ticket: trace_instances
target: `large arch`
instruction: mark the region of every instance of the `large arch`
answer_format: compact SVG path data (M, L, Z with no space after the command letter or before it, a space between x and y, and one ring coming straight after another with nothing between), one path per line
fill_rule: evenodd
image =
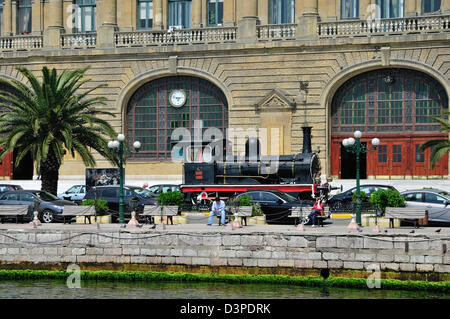
M216 85L200 77L181 75L177 75L156 78L140 86L133 94L129 100L125 115L125 131L130 141L139 140L142 146L138 153L134 152L130 156L131 158L150 161L167 161L173 158L172 149L173 145L172 134L177 129L181 128L190 132L192 138L200 134L199 129L203 132L207 129L218 129L223 135L228 127L228 106L225 95ZM184 96L185 100L180 104L170 98L174 92L179 97ZM202 129L198 126L197 120L201 120Z
M327 162L326 171L328 175L332 175L331 168L332 161L331 156L331 124L332 100L339 88L347 81L361 74L375 70L394 68L401 68L421 72L431 77L439 83L443 88L447 96L447 101L450 96L450 86L445 76L429 65L416 61L410 61L395 59L390 59L388 64L383 64L381 59L362 62L343 69L332 77L325 87L320 96L319 103L325 107L327 116L326 117L326 154ZM338 176L334 175L335 179Z
M229 89L220 80L210 73L198 69L187 67L178 66L175 73L168 68L152 69L137 75L129 82L126 85L121 91L116 103L116 109L121 111L121 125L122 131L125 131L125 126L126 110L129 102L133 94L144 84L157 79L176 75L183 76L183 75L201 78L210 82L219 88L225 96L229 107L234 106L232 94Z
M374 137L381 138L382 142L375 153L363 154L361 160L361 178L405 178L442 177L448 175L448 160L445 155L436 167L432 167L429 161L429 150L422 152L419 147L427 140L438 138L449 137L439 132L440 126L431 120L429 116L441 116L444 109L448 108L448 96L445 86L428 74L416 70L389 67L391 68L378 68L358 74L345 81L336 90L329 108L330 150L330 170L332 175L342 178L354 178L355 170L352 161L354 156L345 151L340 143L344 138L352 135L353 131L358 130L363 132L363 142L370 144L370 139Z

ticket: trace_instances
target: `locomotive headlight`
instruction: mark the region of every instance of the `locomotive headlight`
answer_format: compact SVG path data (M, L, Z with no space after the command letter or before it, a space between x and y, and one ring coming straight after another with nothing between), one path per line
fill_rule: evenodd
M361 131L358 130L354 132L354 137L358 139L361 138L362 135Z
M347 138L343 140L342 143L344 147L348 145L348 139Z

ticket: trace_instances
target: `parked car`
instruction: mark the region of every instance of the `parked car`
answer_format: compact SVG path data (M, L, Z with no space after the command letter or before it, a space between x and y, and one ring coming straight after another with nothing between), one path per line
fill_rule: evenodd
M84 200L94 199L98 198L107 201L110 215L111 213L112 221L114 222L119 219L120 215L119 210L119 197L120 185L112 185L110 186L99 186L90 188L85 197ZM130 199L134 197L138 198L138 205L136 210L137 214L143 212L144 205L156 205L156 200L152 196L149 190L140 187L132 186L124 186L124 202L125 206L124 211L124 218L129 219L131 218L131 212L129 208L129 203Z
M175 184L161 184L159 185L154 185L149 187L148 189L151 193L152 198L157 199L160 194L163 193L170 191L180 191L179 185Z
M329 206L331 211L347 210L352 208L352 203L353 195L356 191L356 187L353 187L339 194L334 195L327 200ZM367 184L360 186L360 191L365 193L369 197L373 193L381 189L385 190L390 189L397 191L395 187L389 185Z
M57 195L58 198L73 201L77 203L81 203L81 202L84 198L86 194L86 186L84 185L74 185L64 192Z
M19 190L23 189L20 185L4 184L0 184L0 194L1 194L8 191Z
M405 206L410 207L417 207L426 209L428 212L428 220L432 222L441 222L450 223L450 193L443 190L435 189L419 189L417 190L410 190L402 192L401 196L405 198Z
M253 190L251 191L244 192L230 198L233 199L238 198L244 195L248 195L253 198L249 201L253 204L258 203L261 207L262 212L266 215L266 222L269 224L295 224L295 217L289 217L292 207L301 207L305 210L305 214L309 214L313 205L310 201L302 201L284 192L276 190Z
M32 221L33 217L33 208L36 201L40 201L38 208L40 222L49 223L56 221L63 221L61 214L65 205L76 205L75 203L66 200L62 200L55 196L47 192L38 190L16 190L6 192L0 195L0 205L28 205L30 208L27 215L24 219Z

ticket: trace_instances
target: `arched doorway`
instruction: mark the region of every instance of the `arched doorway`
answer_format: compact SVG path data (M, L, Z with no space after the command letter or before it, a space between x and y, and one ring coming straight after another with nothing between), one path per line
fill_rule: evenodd
M126 114L126 130L129 141L139 140L142 146L138 153L132 153L130 157L136 159L143 159L155 161L166 161L171 159L173 143L171 139L172 132L177 128L187 128L194 137L194 121L202 120L203 132L209 128L219 128L225 136L225 130L228 126L228 105L224 94L219 88L207 80L190 76L171 76L154 80L145 84L134 93L128 104Z
M361 175L370 178L388 179L393 178L417 178L440 177L448 175L448 155L444 156L434 168L429 161L429 149L422 153L419 148L425 141L436 138L447 137L447 134L439 133L440 125L431 119L432 115L439 117L448 106L448 99L444 89L435 79L421 72L406 69L392 68L372 71L358 75L344 83L335 94L332 101L331 124L331 172L333 176L340 178L354 178L352 161L348 154L342 156L342 139L352 136L354 130L360 130L363 134L362 142L370 145L370 140L374 137L378 137L382 141L376 152L367 153L363 161L361 169L365 168Z

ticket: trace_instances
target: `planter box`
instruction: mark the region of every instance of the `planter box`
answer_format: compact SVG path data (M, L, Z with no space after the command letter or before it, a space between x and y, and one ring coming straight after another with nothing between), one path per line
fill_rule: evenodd
M102 216L97 216L97 222L103 224L107 224L112 222L111 219L111 215L106 215ZM83 216L77 216L76 219L76 223L79 224L84 224L85 222L85 217ZM95 216L91 216L91 223L95 223ZM86 218L86 223L88 224L89 222Z
M371 215L362 215L361 218L361 223L363 227L372 227L376 225L375 222L375 216ZM377 220L378 226L386 228L389 228L389 223L390 219L388 218L382 217L378 217ZM398 219L394 219L394 227L400 227L400 220Z

